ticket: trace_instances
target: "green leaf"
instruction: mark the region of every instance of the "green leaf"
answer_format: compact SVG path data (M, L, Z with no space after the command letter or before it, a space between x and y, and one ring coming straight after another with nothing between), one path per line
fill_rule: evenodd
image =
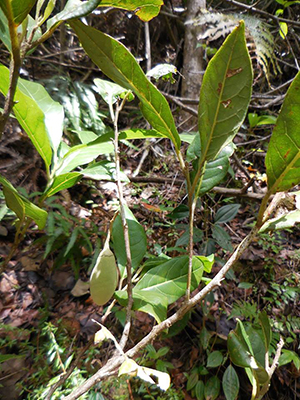
M129 208L125 205L125 212L126 220L128 225L130 246L132 263L132 268L135 269L139 267L142 260L146 252L147 248L147 240L145 232L141 224L137 221L135 217ZM127 260L125 246L124 235L121 217L118 215L113 223L112 236L113 247L115 252L118 263L120 269L121 277L124 277L126 273L126 264Z
M234 400L237 398L239 391L240 384L239 383L239 379L237 374L234 368L230 365L229 365L225 371L224 375L223 373L222 384L223 389L226 399L227 400Z
M283 40L284 39L285 39L288 33L288 25L284 22L279 22L280 28L279 33Z
M123 89L125 88L121 86L103 79L96 78L95 80L94 78L94 84L95 82L97 92L98 92L106 103L111 106L123 95L127 94L129 90Z
M231 361L237 366L246 368L246 367L258 369L258 366L254 358L251 354L248 348L235 331L231 331L228 335L227 344Z
M47 212L32 203L27 199L18 193L17 191L8 180L1 176L0 177L0 182L3 186L3 191L5 198L7 206L13 211L22 222L26 216L27 217L35 221L39 228L39 229L43 229L45 226L47 218Z
M223 180L227 174L229 167L230 163L229 162L229 158L232 154L234 150L232 144L227 145L229 146L224 147L214 160L209 161L206 165L203 178L201 182L201 186L199 191L199 195L202 195L210 190Z
M248 113L248 119L250 126L250 128L253 128L257 126L266 125L272 125L276 123L277 119L277 117L269 115L263 115L259 116L258 114L254 113Z
M178 239L176 242L175 247L180 246L184 246L188 245L189 241L189 230L187 229ZM200 229L196 228L194 228L193 233L193 243L197 243L201 241L203 237L203 233Z
M189 391L193 389L196 385L199 379L199 377L198 372L192 372L189 376L188 380L187 381L186 390Z
M86 15L90 13L95 9L96 9L99 4L102 0L90 0L86 1L74 0L69 0L66 4L64 9L59 13L52 18L47 21L47 28L48 30L58 25L62 22L74 18L79 18Z
M13 359L25 357L25 355L9 354L0 354L0 363L7 361L11 359Z
M224 359L222 353L219 351L214 351L210 353L209 353L207 361L207 368L215 368L221 365Z
M64 110L62 105L52 99L48 93L41 84L35 82L27 81L23 79L18 79L18 87L22 92L24 94L33 100L39 108L40 108L44 115L44 121L47 132L51 145L52 149L56 152L60 143L63 134L64 116Z
M287 364L291 362L293 362L295 366L298 371L300 370L300 358L297 353L296 353L293 351L285 349L283 349L282 352L281 356L280 356L278 365L279 367Z
M242 20L239 26L229 35L219 50L210 62L204 76L200 94L199 111L199 129L201 141L202 162L214 159L226 145L230 143L233 139L245 117L251 96L253 76L251 62L246 45L244 33L244 23Z
M220 207L215 215L214 222L219 224L224 223L226 223L234 219L237 214L240 207L240 204L230 204Z
M46 198L47 197L51 197L56 193L62 190L69 188L73 186L81 179L82 175L81 173L75 172L71 172L73 173L68 173L60 175L55 177L51 185L47 190L45 193Z
M213 225L212 228L212 235L213 237L221 248L222 248L226 251L233 251L232 245L231 242L231 238L230 236L221 226L217 225Z
M217 376L213 376L206 382L204 392L205 399L214 400L219 396L220 390L220 381L218 377Z
M36 0L10 0L10 6L12 11L13 17L13 21L16 26L20 25L29 13L32 8L36 2ZM2 0L0 3L0 6L4 13L7 17L8 18L9 14L6 6L6 2Z
M163 3L163 0L142 0L144 1L138 0L105 0L101 2L100 6L106 7L106 6L110 7L114 7L124 9L130 11L134 11L139 18L144 21L148 21L157 16Z
M168 302L167 298L163 295L155 293L150 292L145 294L143 290L137 290L136 287L133 291L133 299L134 301L133 306L133 310L141 311L146 313L150 315L159 323L163 321L167 318L167 312ZM127 291L121 290L123 291L116 291L115 296L121 305L125 307L127 306L128 298Z
M112 297L117 286L118 280L118 274L117 267L114 255L109 247L109 241L106 241L103 249L100 253L91 274L90 281L90 290L91 296L94 302L98 305L103 305L107 303Z
M115 163L113 163L105 160L93 164L85 169L84 169L80 171L83 176L87 178L90 178L94 180L116 180L116 174ZM126 182L130 182L130 181L125 173L121 171L120 174L121 181Z
M56 175L61 175L73 170L79 166L86 164L92 161L102 154L108 154L113 152L113 147L112 143L99 143L98 139L86 144L81 144L73 147L65 154L63 158L59 160L59 164L56 171Z
M178 70L177 69L174 65L170 64L158 64L153 68L149 71L148 71L146 75L151 78L155 78L153 79L158 80L161 78L164 80L170 80L172 84L173 83L175 82L173 78L173 74L177 74Z
M202 381L198 381L195 387L195 395L197 400L204 400L204 382Z
M273 193L281 191L286 191L298 184L300 181L300 98L299 94L300 88L300 73L299 71L288 90L275 126L269 145L266 157L266 169L268 180L268 188Z
M168 304L172 303L185 294L188 268L188 256L182 256L171 259L160 265L151 269L147 272L145 274L137 284L133 291L138 290L143 291L145 298L150 293L160 294L168 298ZM204 267L202 261L197 257L193 257L193 270L191 287L191 291L197 288L202 277Z
M272 332L270 322L267 313L264 311L259 313L259 322L262 328L264 338L265 348L265 352L268 352L272 337Z
M166 99L148 79L133 56L121 43L109 36L93 28L86 26L79 21L70 21L71 26L75 31L84 49L92 60L102 71L106 75L116 83L121 86L129 90L133 91L140 100L140 107L144 116L153 127L156 130L165 137L169 138L173 143L178 151L180 147L180 140L171 111Z
M0 10L0 38L1 40L9 51L11 51L11 42L10 37L8 24L7 19L5 15L2 10L1 8Z
M52 158L52 152L45 122L45 115L38 105L36 101L26 95L18 87L14 98L15 104L13 109L14 113L20 124L28 135L30 139L44 161L48 171ZM0 91L5 95L7 94L9 86L9 70L4 66L0 64ZM21 78L19 81L22 82Z
M259 331L249 324L245 329L250 341L254 356L257 363L263 367L265 367L265 355L268 350L266 352L265 345L263 338L263 335L261 335L261 331Z

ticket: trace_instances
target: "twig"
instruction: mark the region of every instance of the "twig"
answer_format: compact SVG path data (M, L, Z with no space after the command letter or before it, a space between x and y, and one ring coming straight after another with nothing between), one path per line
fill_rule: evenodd
M264 193L258 194L260 193L244 192L244 188L240 189L226 188L215 186L211 191L215 193L225 195L237 197L244 197L252 199L257 201L261 201L264 196ZM132 182L153 183L157 183L162 184L171 183L177 185L182 185L185 181L179 178L169 178L156 176L152 177L140 177L142 176L134 177L130 176L129 178Z
M120 342L120 346L123 350L127 342L129 336L131 325L131 311L133 303L132 290L132 264L130 246L129 233L125 210L125 200L123 195L123 191L120 174L120 162L118 140L119 137L118 122L119 115L126 101L127 97L126 95L120 105L117 100L115 112L114 114L111 105L110 109L111 115L113 121L115 137L114 135L114 147L116 171L116 181L118 192L120 207L120 213L122 221L126 254L127 287L128 301L126 312L126 319L122 335Z
M280 341L278 342L276 351L271 367L266 367L267 372L269 377L269 380L264 384L259 393L257 397L258 400L262 399L267 392L268 392L270 384L270 380L271 380L273 373L274 375L275 370L278 365L278 363L281 353L284 343L284 341L282 337L280 337ZM266 354L266 357L268 357L268 351Z
M198 116L198 112L194 109L183 104L178 98L167 93L164 93L164 96L170 100L175 104L192 115L197 117Z
M278 17L267 12L256 8L255 7L246 5L247 4L240 3L235 0L226 0L227 2L236 6L240 8L245 9L251 12L262 15L273 20L277 22L284 22L288 24L300 27L300 22Z

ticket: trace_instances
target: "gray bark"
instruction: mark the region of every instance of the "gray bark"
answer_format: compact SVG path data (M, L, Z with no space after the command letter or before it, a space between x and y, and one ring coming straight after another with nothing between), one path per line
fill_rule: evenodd
M201 31L202 27L196 26L196 27L192 24L187 24L185 30L184 54L183 67L183 76L181 96L196 99L199 97L200 88L202 80L204 66L203 57L203 49L200 47L196 48L198 43L197 36ZM186 20L189 21L194 19L199 9L206 7L206 0L188 0L187 5L187 13ZM182 113L182 120L188 114ZM188 122L190 126L192 121Z

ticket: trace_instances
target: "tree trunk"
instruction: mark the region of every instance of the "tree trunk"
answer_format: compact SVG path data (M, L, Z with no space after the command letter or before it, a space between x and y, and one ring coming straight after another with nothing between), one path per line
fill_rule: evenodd
M198 98L202 79L204 66L203 59L203 48L196 46L199 42L197 39L197 35L201 32L202 28L201 26L195 26L192 24L187 24L185 31L184 53L183 68L183 78L182 83L181 96L196 99ZM206 7L206 0L187 0L187 12L186 21L193 20L200 9ZM185 129L187 125L191 128L196 124L196 117L191 117L185 125ZM181 114L182 122L191 115L184 112Z

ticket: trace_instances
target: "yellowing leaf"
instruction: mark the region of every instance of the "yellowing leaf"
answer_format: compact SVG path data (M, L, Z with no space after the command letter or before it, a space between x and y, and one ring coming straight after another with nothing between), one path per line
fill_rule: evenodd
M108 241L107 241L97 260L90 277L90 288L91 296L94 302L98 305L102 305L108 302L112 297L117 286L118 280L118 274L117 267L114 255L110 249Z

